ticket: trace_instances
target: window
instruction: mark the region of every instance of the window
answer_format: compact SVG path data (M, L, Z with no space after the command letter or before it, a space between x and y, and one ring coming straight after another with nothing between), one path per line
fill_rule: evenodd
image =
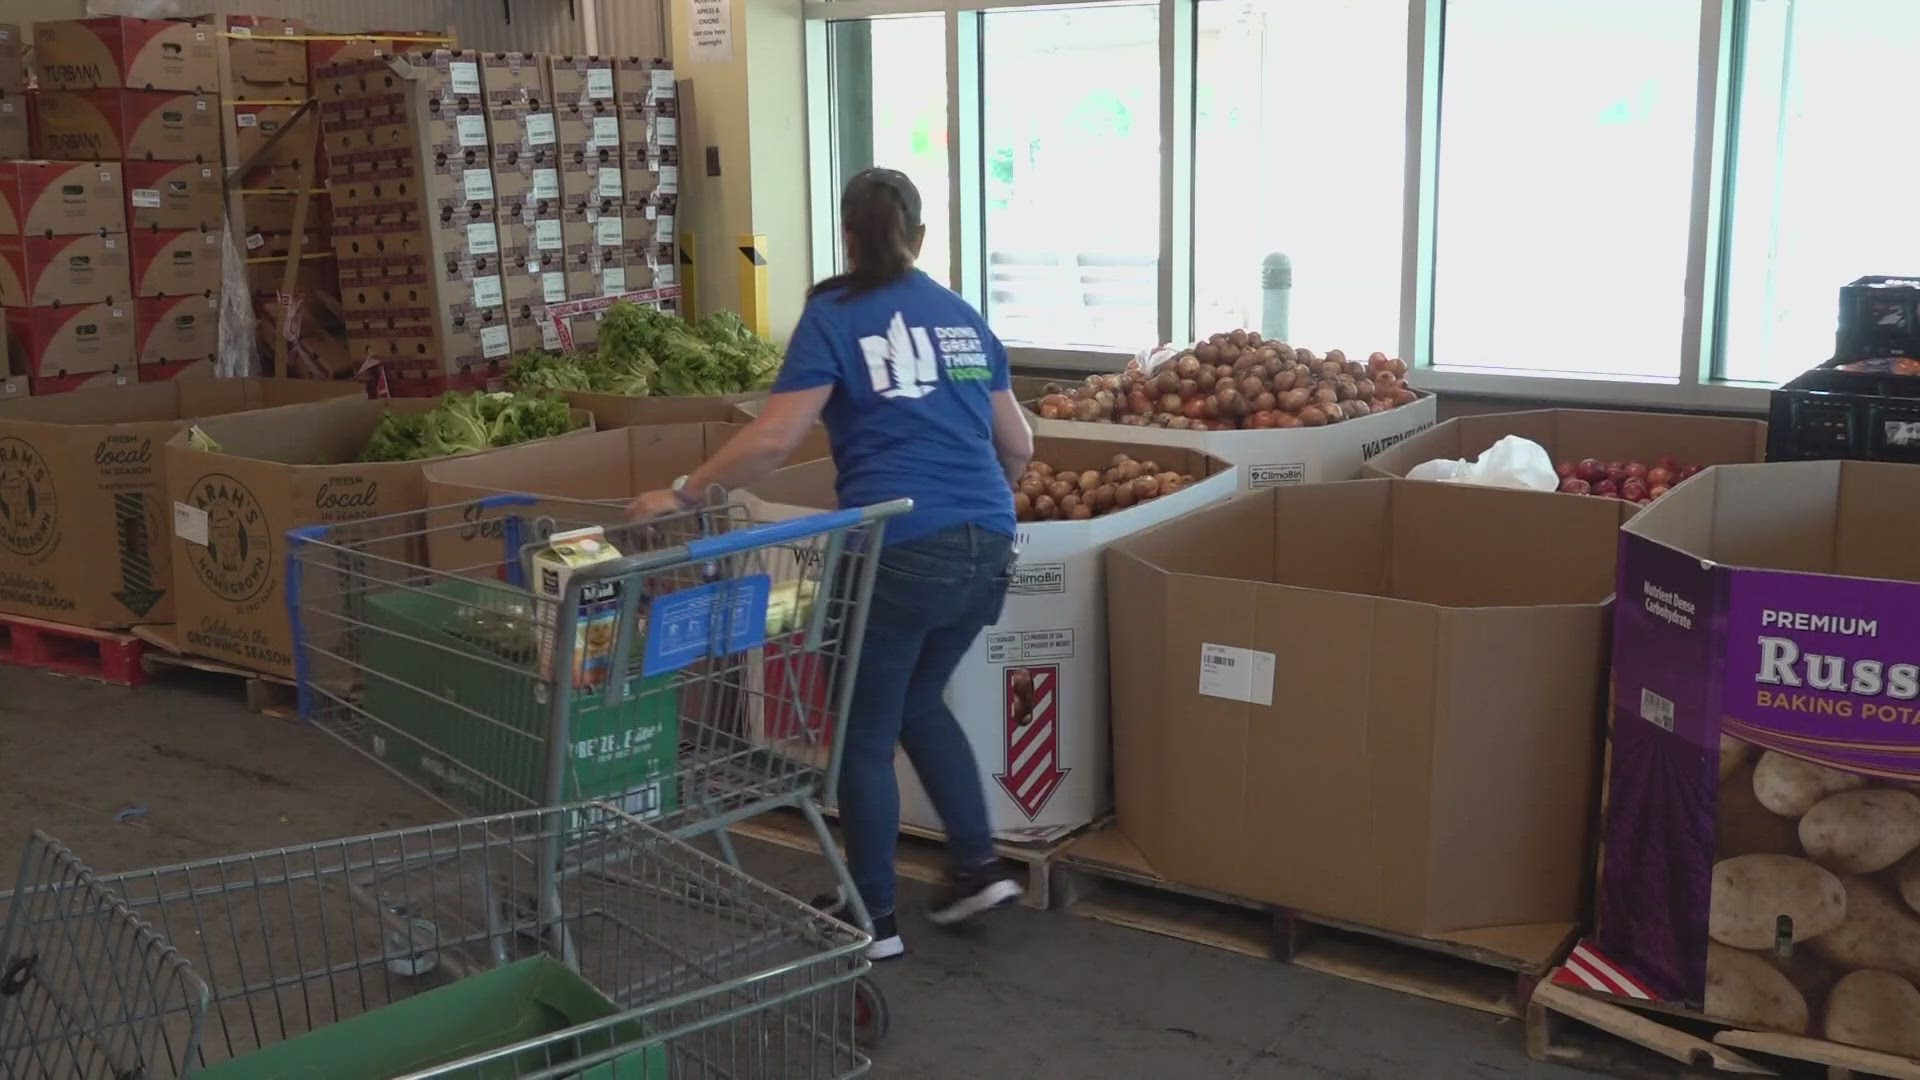
M1449 0L1445 15L1434 249L1432 358L1436 365L1602 375L1676 377L1680 375L1698 74L1701 0Z
M834 201L848 178L871 165L892 168L909 175L922 197L926 235L918 265L933 278L951 286L950 231L951 207L945 24L942 15L920 15L831 25L831 52L834 71ZM834 265L844 269L842 252Z
M1773 382L1788 379L1834 355L1838 290L1853 278L1873 274L1904 275L1920 272L1920 221L1906 212L1898 192L1920 158L1895 118L1913 90L1906 72L1920 37L1920 4L1909 0L1754 0L1747 4L1733 162L1719 374L1728 379Z
M1194 226L1195 329L1199 334L1245 326L1323 352L1336 346L1361 357L1374 350L1397 351L1400 329L1406 143L1408 0L1203 0L1198 9ZM1285 308L1269 303L1263 288L1263 263L1273 254L1286 257L1292 277Z
M989 323L1008 344L1133 350L1157 344L1161 152L1158 16L1154 6L1082 7L993 11L982 17L983 207Z

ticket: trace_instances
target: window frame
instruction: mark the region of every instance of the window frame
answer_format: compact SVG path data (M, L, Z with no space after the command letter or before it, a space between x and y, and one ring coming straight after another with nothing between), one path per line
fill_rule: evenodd
M1717 378L1730 234L1730 196L1747 0L1702 0L1683 319L1673 378L1614 377L1481 369L1457 363L1435 366L1432 348L1440 93L1446 0L1409 0L1406 176L1401 277L1403 302L1397 350L1416 369L1415 384L1441 393L1603 405L1764 413L1772 385ZM817 278L832 273L838 246L832 94L833 61L828 23L939 14L946 23L950 192L951 273L961 295L983 308L986 300L982 86L983 14L1001 9L1139 5L1143 0L800 0L806 31L813 270ZM1161 341L1192 341L1194 331L1196 26L1199 0L1145 0L1159 7L1161 145L1177 149L1162 156L1159 189L1161 209L1157 323ZM1132 354L1098 349L1015 347L1009 353L1018 367L1085 372L1112 371Z

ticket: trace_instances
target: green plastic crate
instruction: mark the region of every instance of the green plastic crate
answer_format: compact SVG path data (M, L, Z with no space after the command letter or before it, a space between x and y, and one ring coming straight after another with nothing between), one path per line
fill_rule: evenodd
M618 1008L577 974L552 957L540 955L464 979L190 1074L198 1080L375 1080L427 1069L617 1015ZM507 1080L587 1054L638 1043L647 1036L643 1026L631 1020L543 1047L529 1049L460 1073L461 1080ZM578 1074L581 1080L669 1080L668 1055L664 1045L640 1047Z
M364 709L380 723L368 740L375 755L480 813L516 810L545 802L546 736L551 714L547 684L538 677L537 649L513 650L479 644L456 632L467 626L460 612L478 607L499 609L503 593L483 583L451 580L420 590L396 589L371 595L366 604L367 631L359 647L369 674L363 696ZM584 691L572 701L566 788L559 801L606 799L643 820L678 809L679 692L670 674L628 680L622 703L608 708L599 690Z

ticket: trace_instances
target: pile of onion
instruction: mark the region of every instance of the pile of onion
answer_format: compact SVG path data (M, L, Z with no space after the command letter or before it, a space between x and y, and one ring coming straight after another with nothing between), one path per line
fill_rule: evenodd
M1139 462L1124 453L1115 455L1106 469L1058 469L1042 461L1031 461L1014 488L1015 511L1019 521L1088 520L1171 494L1195 482L1195 477L1161 470L1154 461Z
M1205 339L1149 371L1135 362L1120 374L1090 376L1073 390L1050 384L1036 407L1041 418L1182 429L1217 430L1317 427L1351 420L1412 402L1418 395L1404 384L1408 365L1377 351L1364 363L1350 360L1337 348L1318 358L1309 350L1263 339L1258 332L1237 329Z

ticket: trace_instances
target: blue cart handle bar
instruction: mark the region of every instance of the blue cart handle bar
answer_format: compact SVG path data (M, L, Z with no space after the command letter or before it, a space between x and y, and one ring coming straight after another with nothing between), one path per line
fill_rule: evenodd
M755 549L791 542L904 514L913 508L913 500L902 498L870 506L830 511L782 521L758 525L688 542L685 547L688 561L704 562Z

